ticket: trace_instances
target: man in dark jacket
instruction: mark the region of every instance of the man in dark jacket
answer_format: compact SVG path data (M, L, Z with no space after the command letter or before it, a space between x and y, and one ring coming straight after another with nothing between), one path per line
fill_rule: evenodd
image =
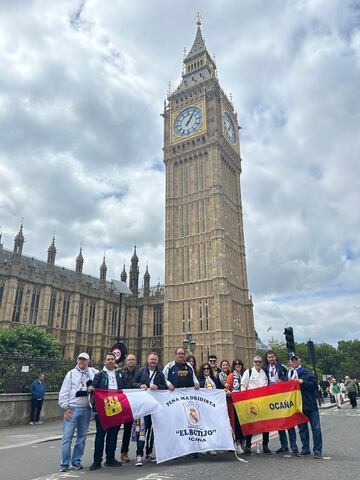
M125 360L125 366L122 370L122 372L124 383L123 389L129 389L133 388L133 381L137 371L136 358L134 354L128 354ZM123 424L123 435L121 449L121 461L127 463L131 461L128 455L132 429L133 421Z
M94 405L94 409L96 425L96 430L94 456L94 461L89 470L96 470L101 468L101 463L103 459L103 454L105 437L106 435L106 446L105 450L106 454L106 461L104 465L108 467L117 467L121 466L121 463L115 459L115 453L118 433L121 426L111 427L106 430L103 429L100 422ZM100 389L115 390L121 390L123 387L123 378L119 369L115 369L116 361L115 353L110 352L105 355L105 365L102 371L96 374L93 380L92 384L89 388L90 391L96 388Z
M38 373L38 378L32 382L30 387L31 401L31 406L30 425L39 424L44 423L40 419L40 415L45 394L45 390L44 373Z
M321 458L322 448L322 437L317 399L318 383L313 372L301 365L301 359L298 355L292 354L290 360L291 368L288 375L289 379L297 380L301 386L303 412L309 419L312 431L314 448L313 447L314 458L319 459ZM302 446L302 450L300 455L310 455L310 443L308 423L298 425Z
M178 347L175 351L175 360L169 363L164 367L163 371L168 389L172 391L176 388L192 388L199 389L200 387L198 380L194 371L192 367L189 363L185 362L185 351L183 347Z
M146 366L138 369L135 375L133 383L133 388L140 388L146 391L148 389L153 391L160 390L167 390L167 384L164 375L158 366L158 354L154 352L151 352L148 357ZM136 461L135 466L143 466L143 458L145 442L146 437L146 460L155 461L155 457L152 456L154 438L151 419L151 414L144 417L144 425L145 429L144 434L140 434L137 443Z
M266 355L266 359L267 361L264 367L264 370L268 378L269 386L283 381L288 381L288 371L286 367L279 362L275 351L269 350ZM297 456L299 453L298 448L296 442L296 432L295 428L291 428L287 430L289 437L289 442L286 434L286 430L282 430L278 431L280 443L281 444L280 448L275 451L278 454L289 452L289 443L293 455Z

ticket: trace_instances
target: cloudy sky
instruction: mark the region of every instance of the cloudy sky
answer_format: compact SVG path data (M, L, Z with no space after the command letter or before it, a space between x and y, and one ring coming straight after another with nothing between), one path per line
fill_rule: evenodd
M127 266L136 241L142 274L148 260L153 284L164 280L164 174L162 160L162 111L169 80L174 87L179 83L184 47L190 50L195 34L195 15L199 9L203 18L202 30L210 53L215 53L220 82L226 93L232 93L242 129L242 185L249 284L253 295L256 327L262 339L280 338L285 324L294 325L296 339L335 342L339 339L360 338L360 2L355 0L225 0L181 2L166 0L85 0L40 1L0 0L0 219L5 247L10 248L23 216L26 254L44 259L54 230L58 252L57 264L72 267L82 241L85 260L84 271L96 276L105 250L109 277L118 278L124 259Z

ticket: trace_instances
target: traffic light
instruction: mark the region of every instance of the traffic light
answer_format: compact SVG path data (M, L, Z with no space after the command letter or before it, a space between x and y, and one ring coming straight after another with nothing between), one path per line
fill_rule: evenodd
M287 327L284 329L284 333L286 341L286 346L289 354L294 353L295 353L295 345L293 329L292 327Z
M308 349L308 354L310 362L313 366L316 364L315 351L314 345L313 341L309 340L307 343Z

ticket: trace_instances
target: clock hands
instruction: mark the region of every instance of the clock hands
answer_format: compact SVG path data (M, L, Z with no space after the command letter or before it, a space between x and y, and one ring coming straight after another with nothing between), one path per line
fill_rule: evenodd
M188 126L190 122L194 115L193 113L192 113L188 121L186 122L186 126Z

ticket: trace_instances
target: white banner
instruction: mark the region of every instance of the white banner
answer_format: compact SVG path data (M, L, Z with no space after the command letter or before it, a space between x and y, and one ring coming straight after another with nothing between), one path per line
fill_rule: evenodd
M226 393L222 390L210 390L204 389L196 390L192 388L179 389L153 392L154 397L164 408L152 415L152 419L155 441L157 463L159 463L192 453L199 453L211 450L234 450L232 434L226 403Z

